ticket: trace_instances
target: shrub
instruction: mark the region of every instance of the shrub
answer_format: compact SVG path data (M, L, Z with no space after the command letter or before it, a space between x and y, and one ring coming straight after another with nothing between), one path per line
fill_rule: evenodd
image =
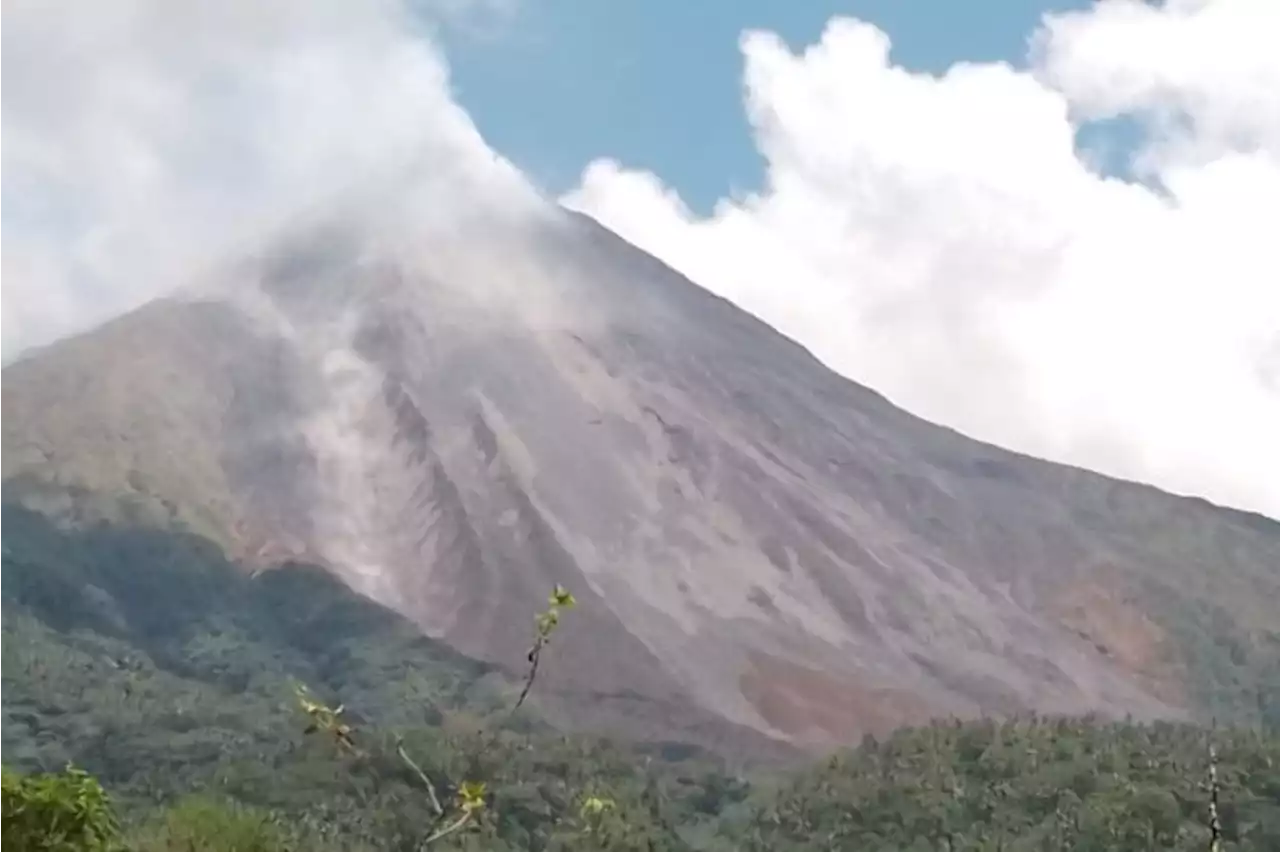
M69 766L61 773L23 775L5 767L2 778L2 827L0 835L4 848L26 852L104 852L122 849L118 823L107 794L95 779L81 770Z

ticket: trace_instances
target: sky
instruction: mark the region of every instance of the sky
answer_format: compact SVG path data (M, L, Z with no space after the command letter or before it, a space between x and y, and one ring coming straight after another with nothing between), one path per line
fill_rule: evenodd
M823 362L918 414L997 444L1280 517L1280 240L1280 56L1280 5L1270 0L1108 0L1102 3L982 2L571 2L564 0L248 0L133 0L85 5L74 0L9 0L3 6L3 348L5 357L99 322L185 281L302 212L323 208L360 186L384 186L409 164L422 214L447 217L474 198L527 205L539 195L585 213L809 347Z
M743 60L738 41L743 30L765 29L798 48L817 40L829 19L840 14L870 21L893 36L895 60L911 68L939 73L957 61L1017 61L1025 55L1027 38L1045 12L1087 8L1085 0L986 0L976 4L945 0L827 0L695 2L684 0L621 0L593 3L576 0L544 0L514 4L487 18L488 28L448 26L440 28L442 44L449 56L454 90L487 140L543 189L556 194L575 186L586 163L603 155L664 176L693 210L706 215L720 197L759 188L764 166L741 103Z

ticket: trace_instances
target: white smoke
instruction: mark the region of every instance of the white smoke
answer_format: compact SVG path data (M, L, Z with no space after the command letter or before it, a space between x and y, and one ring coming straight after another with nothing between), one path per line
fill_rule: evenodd
M447 69L423 23L441 15L475 26L486 11L501 14L506 0L419 2L415 18L400 0L218 0L125 0L99 4L66 0L13 0L3 5L4 144L3 347L5 356L84 328L191 280L202 269L255 242L299 213L371 198L370 187L393 188L385 198L403 198L412 179L420 224L447 221L480 192L500 192L514 204L534 194L513 168L490 150L450 93Z

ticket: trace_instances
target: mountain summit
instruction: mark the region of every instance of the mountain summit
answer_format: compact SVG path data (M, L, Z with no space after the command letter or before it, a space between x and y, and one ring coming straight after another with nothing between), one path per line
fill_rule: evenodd
M572 590L582 603L557 637L540 685L548 711L569 721L656 739L770 738L820 746L935 717L1040 711L1170 717L1274 713L1280 642L1280 523L1004 451L918 419L826 368L801 347L585 218L559 210L530 217L478 217L424 234L337 219L310 223L195 285L79 337L58 343L3 370L4 496L67 522L180 526L205 536L256 571L290 560L311 561L465 653L515 668L525 656L534 614L555 582Z

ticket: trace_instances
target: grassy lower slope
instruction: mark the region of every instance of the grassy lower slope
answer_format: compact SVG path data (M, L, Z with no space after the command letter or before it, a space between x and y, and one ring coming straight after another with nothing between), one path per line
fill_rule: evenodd
M290 566L252 576L226 561L214 544L195 536L137 528L58 529L41 515L11 505L4 510L3 617L3 746L6 766L27 772L56 771L71 761L103 780L129 823L146 822L157 808L195 794L230 798L274 813L344 847L397 848L415 843L433 819L421 786L396 755L393 735L401 738L442 790L449 794L465 779L484 778L498 801L480 834L492 850L541 848L573 819L581 795L605 785L632 826L663 849L684 849L672 826L711 818L699 789L727 789L735 784L695 749L675 745L626 748L597 739L564 736L525 711L508 716L516 688L505 675L425 637L393 613L355 595L319 568ZM292 685L303 681L320 697L346 705L364 755L356 759L338 753L330 742L305 737Z
M480 710L498 706L509 689L498 672L420 634L410 623L352 592L320 568L296 564L252 576L228 561L214 544L197 536L144 528L96 527L78 531L62 531L36 513L8 505L4 510L4 584L5 642L5 704L13 706L28 688L65 696L74 684L132 684L122 699L148 688L149 683L186 684L222 698L279 697L295 679L342 698L353 708L381 721L400 723L438 720L442 711L465 706ZM64 661L43 659L52 652L68 655Z

